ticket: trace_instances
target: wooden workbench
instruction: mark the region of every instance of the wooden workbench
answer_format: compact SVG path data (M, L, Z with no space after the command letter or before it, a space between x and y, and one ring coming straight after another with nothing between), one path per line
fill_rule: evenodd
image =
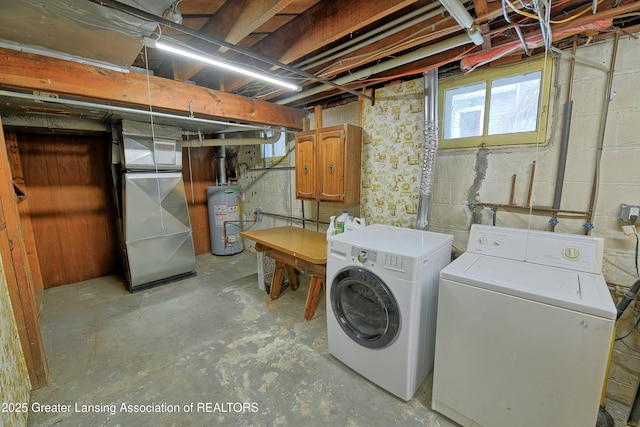
M276 263L269 294L272 301L280 297L285 270L289 281L289 285L294 292L299 287L295 273L296 268L312 276L305 307L304 317L307 321L313 317L319 298L321 287L325 282L327 254L326 234L291 226L245 231L240 232L240 236L256 242L256 251L263 252L268 256L274 259Z

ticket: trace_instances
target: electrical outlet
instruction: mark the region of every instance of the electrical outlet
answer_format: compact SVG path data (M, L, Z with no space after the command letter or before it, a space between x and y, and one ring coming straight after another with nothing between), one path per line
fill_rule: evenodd
M626 223L635 224L640 218L640 205L636 205L620 204L619 220Z

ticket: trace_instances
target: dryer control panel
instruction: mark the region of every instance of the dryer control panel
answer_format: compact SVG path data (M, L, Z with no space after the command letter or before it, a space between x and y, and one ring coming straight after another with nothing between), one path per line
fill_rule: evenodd
M600 237L511 228L480 225L474 224L471 229L467 248L469 252L526 262L592 273L601 273L604 247L604 240Z
M364 264L369 263L375 264L377 260L377 252L375 251L365 249L356 247L357 246L351 246L351 253L352 259L357 259L360 263Z

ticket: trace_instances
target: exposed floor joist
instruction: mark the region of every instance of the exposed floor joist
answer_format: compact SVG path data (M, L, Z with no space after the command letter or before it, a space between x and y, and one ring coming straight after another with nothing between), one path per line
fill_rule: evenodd
M273 58L285 64L289 64L324 47L329 43L333 42L370 24L393 12L413 4L417 0L335 0L331 2L321 2L306 11L296 19L291 21L253 46L252 51L257 52L265 56ZM248 81L243 78L237 78L225 81L225 90L233 90L245 85Z

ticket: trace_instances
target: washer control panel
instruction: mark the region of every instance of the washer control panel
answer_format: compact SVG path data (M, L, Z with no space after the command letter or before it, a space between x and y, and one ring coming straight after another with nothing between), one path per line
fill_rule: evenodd
M487 255L580 271L595 273L601 273L604 247L604 240L599 237L550 232L543 231L488 226L473 224L470 234L467 251Z
M357 259L360 263L365 264L375 264L377 260L377 252L357 247L352 245L351 250L351 255L352 259Z

